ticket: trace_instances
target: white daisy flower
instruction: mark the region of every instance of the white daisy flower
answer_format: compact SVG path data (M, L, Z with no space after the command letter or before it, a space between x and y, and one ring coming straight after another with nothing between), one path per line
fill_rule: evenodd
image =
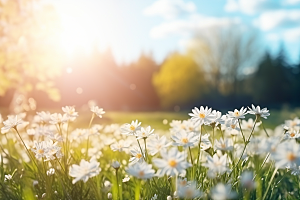
M145 156L143 152L145 152L143 148L142 149L142 153L141 150L139 147L135 146L129 151L131 152L131 156L132 156L129 160L130 163L131 161L131 164L134 164L138 162L143 162L144 160L144 156Z
M65 112L67 116L70 121L74 121L76 118L77 116L78 118L78 112L75 112L75 108L71 106L64 106L66 107L62 107L63 112Z
M3 133L7 133L10 129L15 128L13 129L17 128L17 126L23 123L22 119L20 119L17 115L15 116L8 116L8 119L5 121L3 121L4 127L1 128L1 132Z
M162 150L161 153L162 159L156 158L155 158L152 160L153 164L157 166L159 169L157 173L158 176L168 175L173 176L177 174L184 174L186 173L186 169L192 165L186 161L188 155L183 152L179 152L177 148L178 147L173 147L167 152L166 150Z
M51 114L49 123L56 125L57 124L62 124L67 122L68 120L68 118L66 114L63 115L59 113L53 113L55 114Z
M163 149L164 149L168 147L173 143L171 142L169 142L165 136L159 137L159 135L155 135L154 137L149 138L147 145L148 153L153 156L157 153L161 151Z
M210 124L212 127L216 127L216 126L224 124L226 119L226 115L222 115L222 113L218 111L214 110L213 110L211 114L212 116Z
M41 157L45 157L46 158L48 154L49 148L48 150L47 143L44 141L40 142L40 143L36 141L34 141L34 147L36 148L30 149L35 153L35 157L38 159L43 158Z
M185 148L194 146L199 140L199 136L197 135L193 132L187 132L183 130L176 132L175 135L171 135L171 139L175 140L174 141L173 145L176 146L181 146L185 147Z
M80 163L80 165L73 164L70 168L69 170L69 174L70 176L76 178L71 182L74 184L80 180L82 180L86 183L88 179L97 175L98 175L101 170L100 166L99 168L100 163L95 160L91 159L90 162L86 161L83 158Z
M244 120L243 119L241 125L243 129L250 131L251 131L254 125L254 120L251 118L249 118L248 121ZM262 122L257 122L255 126L254 131L258 131L258 127L261 123Z
M235 109L234 111L228 111L227 117L237 121L238 119L242 119L246 117L244 116L248 113L246 112L247 110L248 109L243 107L239 110Z
M289 166L298 165L300 165L300 145L295 142L295 140L289 140L288 142L284 142L279 144L277 149L273 156L274 160L276 161L275 166L283 169Z
M137 139L145 139L152 135L154 131L154 129L151 129L151 126L149 126L146 128L141 127L141 129L136 131L136 135Z
M233 199L237 197L237 195L236 193L231 191L231 185L227 184L225 185L222 183L218 183L215 187L211 189L211 195L212 199L216 200L220 200Z
M178 189L177 192L178 192L177 194L179 198L193 199L198 197L202 196L203 193L201 192L199 188L197 188L197 183L193 181L194 182L189 182L191 183L185 186L178 185Z
M238 121L234 119L230 118L228 119L227 119L225 123L226 129L230 131L233 130L240 131L240 128L238 127L239 125L238 126Z
M47 123L49 123L51 119L51 115L50 112L40 111L42 112L37 112L38 117L39 115L40 121L40 122Z
M98 106L92 106L90 110L99 117L102 118L102 115L105 114L105 110L104 112L103 108L99 108Z
M293 131L289 131L285 133L285 139L295 139L300 137L300 132L295 130L291 130Z
M117 151L121 152L125 150L123 149L127 149L130 145L131 143L129 141L121 140L119 141L114 143L110 145L111 150L113 151Z
M141 122L138 122L138 120L134 121L132 121L131 124L126 123L126 124L123 125L120 129L122 134L129 135L135 135L137 130L140 130L141 126L140 128Z
M200 109L196 107L193 110L192 108L192 113L190 113L188 114L192 117L191 119L197 126L202 125L207 125L211 123L211 120L215 117L211 115L212 109L207 107L206 105L205 109L202 105L200 108Z
M248 190L252 190L256 188L256 184L254 180L253 182L253 172L249 171L244 171L242 174L240 180L241 178L241 183L242 187L247 189Z
M292 120L286 120L284 125L289 129L286 130L296 130L298 131L300 127L300 118L299 120L297 116L296 118L295 118Z
M127 173L131 175L140 179L149 179L155 176L155 170L153 169L151 164L148 164L144 162L142 163L137 163L133 165L129 165L129 166L126 171L127 171Z
M260 109L260 106L255 107L252 103L252 108L248 107L249 111L247 112L250 114L256 115L258 118L259 119L261 117L267 119L267 116L271 115L270 114L268 109L267 111L267 108Z
M214 154L213 157L209 156L207 156L207 163L204 163L203 166L205 166L209 168L208 175L210 178L214 178L217 174L221 175L228 171L229 170L227 166L227 156L226 154L222 156L219 158L217 154Z
M202 136L201 137L201 141L200 146L201 150L204 150L205 151L212 147L212 145L209 139L210 135L211 134L206 134ZM198 141L200 140L200 136L197 137L199 137L198 140Z
M215 145L215 149L219 150L228 151L232 151L233 149L233 143L231 139L225 138L226 139L220 138L218 141L216 138L215 142L214 147Z

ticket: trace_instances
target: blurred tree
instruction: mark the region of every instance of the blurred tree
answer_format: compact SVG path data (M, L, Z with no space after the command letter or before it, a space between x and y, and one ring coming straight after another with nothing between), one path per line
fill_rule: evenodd
M18 93L26 94L34 89L45 91L51 99L56 101L60 99L59 91L55 87L53 79L60 74L61 66L61 55L59 48L60 37L59 32L60 28L59 23L58 16L53 7L48 6L37 0L10 0L8 1L0 1L0 45L0 96L4 96L7 91L11 89Z
M153 79L153 83L160 98L162 106L166 107L170 107L178 105L182 106L195 103L197 101L207 92L207 88L203 73L191 55L183 55L178 53L174 53L168 57L162 65L159 71L155 74Z
M220 92L224 94L232 94L236 95L238 90L238 85L239 79L243 77L245 69L256 68L262 57L264 49L261 45L257 32L255 31L235 23L232 24L227 26L214 26L200 33L196 33L189 46L188 45L189 50L194 56L198 64L202 67L211 83L213 87L212 92Z

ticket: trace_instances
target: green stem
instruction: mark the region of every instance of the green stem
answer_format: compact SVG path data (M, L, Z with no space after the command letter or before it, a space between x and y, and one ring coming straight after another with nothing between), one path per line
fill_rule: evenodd
M189 149L191 161L192 165L193 165L193 161L192 154L190 146L189 145Z
M238 119L239 125L242 135L245 145L246 143L245 136L244 136L241 125L240 120L241 119Z
M146 142L146 138L144 138L145 152L145 160L147 163L148 154L147 153Z
M145 161L146 161L145 157L140 144L139 140L136 138L140 149L141 151L142 156Z
M201 124L200 131L200 137L198 147L198 152L197 161L196 165L198 166L200 158L201 147L201 143L202 131L202 126Z
M91 119L89 123L88 130L87 129L88 132L87 143L86 147L87 145L86 150L86 160L88 158L88 154L89 144L89 133L92 122L95 116L95 113L93 113Z
M269 182L268 186L264 195L262 199L263 200L266 198L267 194L273 180L278 169L279 168L275 168L275 169Z
M267 137L269 137L269 135L266 130L263 124L264 123L261 123L265 133L266 133Z

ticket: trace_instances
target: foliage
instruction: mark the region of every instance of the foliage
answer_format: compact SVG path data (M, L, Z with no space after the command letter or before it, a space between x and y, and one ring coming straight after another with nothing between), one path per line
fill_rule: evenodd
M60 28L57 16L53 8L43 4L35 0L22 0L20 1L1 1L0 6L1 10L0 17L1 46L0 49L0 96L4 96L7 90L12 89L25 94L33 90L38 90L45 91L51 99L58 101L60 98L58 90L55 88L53 80L60 74L61 56L58 42L60 41L58 32Z
M170 55L162 65L158 73L155 74L153 78L153 83L161 100L161 104L165 107L170 107L178 105L184 105L190 102L196 102L202 96L207 92L207 87L205 84L204 74L202 73L197 64L190 55L182 55L178 53Z

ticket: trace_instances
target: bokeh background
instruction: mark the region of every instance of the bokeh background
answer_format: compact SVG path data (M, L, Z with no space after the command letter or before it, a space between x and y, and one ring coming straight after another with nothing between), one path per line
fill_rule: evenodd
M50 109L68 105L86 109L91 104L97 104L106 110L123 111L178 111L189 110L195 106L207 105L216 109L233 109L253 103L273 109L297 108L300 104L300 0L141 0L0 0L0 107L15 112L33 110L37 108Z

